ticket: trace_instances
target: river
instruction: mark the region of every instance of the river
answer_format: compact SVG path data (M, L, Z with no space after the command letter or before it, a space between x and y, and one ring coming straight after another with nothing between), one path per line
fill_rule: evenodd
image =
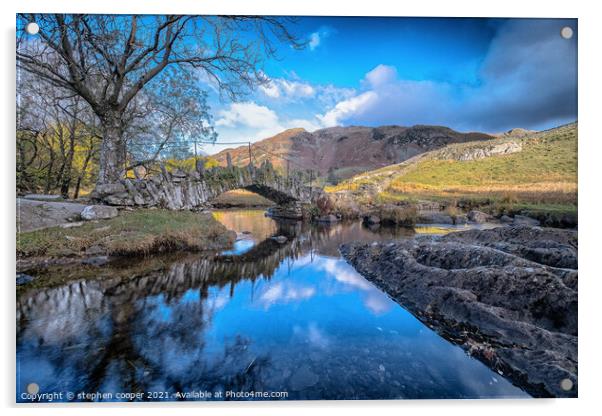
M41 392L64 392L59 401L86 400L122 401L132 398L141 400L210 399L339 399L520 398L528 395L453 344L439 336L356 272L338 253L338 245L351 240L371 241L395 238L410 238L417 232L451 232L454 228L368 229L359 222L322 226L272 220L260 210L226 210L213 212L216 218L240 235L232 250L210 255L182 254L126 261L110 266L115 272L111 278L97 278L72 267L68 280L57 286L23 291L17 299L17 401L29 401L27 386L35 383ZM276 235L288 237L284 244L269 238Z

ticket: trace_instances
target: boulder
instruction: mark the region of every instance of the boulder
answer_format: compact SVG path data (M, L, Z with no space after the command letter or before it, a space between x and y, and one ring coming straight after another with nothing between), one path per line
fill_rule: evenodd
M90 220L107 219L115 217L118 215L118 210L114 207L102 205L89 205L84 208L81 213L81 217L86 220Z
M471 210L473 211L468 212L467 216L470 221L477 223L484 223L492 220L493 218L492 216L488 214L481 211L475 210Z
M513 222L513 218L512 218L507 215L503 215L500 217L500 221L503 223L511 223Z
M96 198L102 198L106 196L126 192L126 186L121 183L109 183L107 184L101 184L96 186L93 192L93 196Z
M422 211L418 213L418 223L431 224L446 224L453 225L454 221L451 216L440 212L432 211Z
M538 226L540 225L540 221L536 219L527 216L521 215L515 215L514 217L513 224L516 225Z
M468 223L469 221L467 215L463 214L459 215L457 215L453 218L455 226L456 225L463 225Z

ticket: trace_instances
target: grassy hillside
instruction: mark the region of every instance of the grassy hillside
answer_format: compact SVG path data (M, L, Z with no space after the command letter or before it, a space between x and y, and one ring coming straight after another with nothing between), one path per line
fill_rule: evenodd
M554 209L554 205L564 209L576 209L577 201L577 123L542 132L502 137L489 142L454 144L442 149L426 153L402 163L360 175L326 190L333 192L344 190L353 191L359 195L370 194L383 202L408 199L442 199L471 200L477 202L504 203L528 207L536 205ZM467 160L460 160L484 148L509 143L523 149L509 154L503 154Z

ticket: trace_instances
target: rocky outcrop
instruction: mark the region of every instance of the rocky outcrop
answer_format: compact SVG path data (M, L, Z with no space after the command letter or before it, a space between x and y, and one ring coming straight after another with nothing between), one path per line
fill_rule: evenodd
M522 151L522 144L517 141L493 141L490 143L481 143L478 145L468 146L449 147L441 150L438 154L438 159L447 159L463 161L467 161L481 159L493 156L510 154Z
M292 175L285 177L278 174L269 163L265 163L260 169L252 166L244 168L233 167L227 168L214 168L210 170L196 170L192 172L185 172L178 170L170 172L163 168L161 173L146 179L125 179L117 183L106 184L97 186L91 196L93 200L115 206L159 207L175 210L192 209L202 207L222 193L235 189L243 188L256 193L279 204L283 205L299 201L309 201L323 191L318 188L306 186L303 179L300 175Z
M577 397L577 236L575 231L537 228L522 226L452 233L442 237L422 236L414 239L387 243L353 244L342 245L341 251L347 260L368 279L380 287L416 316L439 333L537 397Z

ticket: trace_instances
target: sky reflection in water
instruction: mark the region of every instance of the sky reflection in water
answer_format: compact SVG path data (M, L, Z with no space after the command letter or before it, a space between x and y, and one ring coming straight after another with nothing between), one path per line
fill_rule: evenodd
M260 223L268 233L285 232L258 211L237 212L236 231L241 232L252 224L256 232L242 240L233 250L222 254L255 256L252 262L234 263L195 259L173 262L163 273L127 281L75 282L65 286L26 293L18 299L17 388L19 395L32 380L40 385L41 392L55 390L90 391L225 391L288 391L288 399L473 398L496 397L526 397L525 393L433 332L360 275L338 255L336 248L341 242L356 239L392 238L391 231L375 233L355 224L288 233L294 241L281 245L271 240L260 242L255 237Z

